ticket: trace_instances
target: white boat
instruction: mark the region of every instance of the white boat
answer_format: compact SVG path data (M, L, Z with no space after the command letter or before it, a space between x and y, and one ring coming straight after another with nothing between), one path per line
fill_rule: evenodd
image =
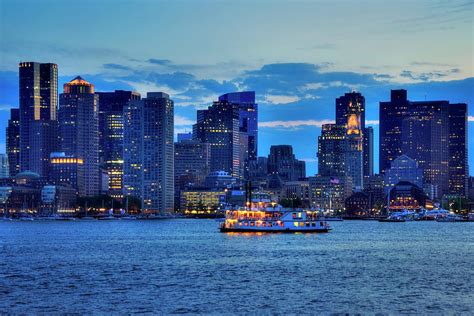
M440 217L436 218L436 221L439 222L461 222L468 221L465 219L460 215L452 213L450 213L445 216Z
M230 210L226 211L225 219L219 224L220 232L270 232L293 233L298 232L313 233L325 233L330 231L331 229L327 222L316 211L296 210L286 210L282 208L268 208L255 210L249 209L245 210Z

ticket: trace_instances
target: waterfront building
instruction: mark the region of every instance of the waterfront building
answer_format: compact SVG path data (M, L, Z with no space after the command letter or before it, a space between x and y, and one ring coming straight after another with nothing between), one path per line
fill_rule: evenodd
M56 151L58 144L58 130L56 114L58 103L57 95L58 91L57 83L58 75L58 68L56 64L48 63L26 62L19 62L19 107L20 113L19 117L20 125L20 171L30 170L38 173L43 176L47 176L48 172L49 156L51 152Z
M351 177L344 176L334 177L330 176L316 175L316 176L307 178L309 179L310 200L311 208L324 210L325 211L344 211L345 207L344 203L347 197L349 197L352 193L352 189L353 185Z
M225 171L235 177L240 178L247 177L249 161L256 159L257 155L258 141L258 107L255 101L255 92L251 91L224 94L207 109L197 111L197 122L193 127L193 138L199 140L204 143L209 143L211 147L211 171Z
M386 203L387 199L386 198L386 194L384 190L384 177L379 174L375 174L364 178L364 187L363 192L368 196L369 200L369 208L373 214L379 212L383 207Z
M84 175L83 177L84 169L84 161L82 158L78 158L71 155L67 155L63 152L56 152L50 154L50 170L49 179L52 184L59 186L69 186L73 188L78 192L79 188L83 188Z
M424 187L423 186L423 170L418 167L418 163L413 159L406 155L402 155L392 161L390 169L387 169L384 176L385 192L388 193L395 185L401 181L409 182L415 185L420 188Z
M280 199L293 200L297 200L301 201L301 207L306 207L304 208L310 207L310 192L309 183L308 179L305 180L301 179L298 181L288 181L284 182L282 187L282 191L280 195Z
M3 178L8 178L9 176L9 167L8 158L7 154L0 153L0 179Z
M51 185L45 185L41 190L41 202L38 209L38 213L44 216L47 215L59 214L64 215L73 215L76 211L77 194L75 189L69 186Z
M20 172L20 110L14 108L10 110L10 117L6 131L6 151L8 156L9 170L9 175L14 176Z
M174 125L174 103L165 92L148 92L147 97L140 100L133 100L124 108L124 169L123 184L125 196L134 196L140 198L142 202L142 211L150 213L172 212L174 208L174 145L173 141Z
M214 213L219 208L220 204L225 203L226 199L226 192L222 189L194 188L182 190L180 197L180 208L184 213L197 214Z
M401 181L394 186L390 191L389 200L389 211L416 210L418 210L422 207L424 207L431 203L421 188L414 184L410 182L405 181Z
M178 208L180 204L180 191L185 189L186 185L198 186L202 185L206 176L208 175L210 168L210 161L211 154L210 145L206 143L202 143L197 140L194 140L187 138L182 139L175 143L174 160L174 174L175 196L175 204Z
M464 195L466 194L466 179L468 174L467 155L467 104L451 104L447 101L420 101L414 102L408 100L406 90L391 90L391 102L380 102L380 168L383 173L389 168L390 162L405 153L419 163L419 167L423 169L425 183L436 185L439 191L438 199L444 194L450 193Z
M366 217L371 215L370 209L370 198L366 193L362 192L355 192L345 200L345 212L346 216L357 217Z
M291 145L273 145L270 149L270 153L267 160L268 172L270 174L278 174L283 181L296 181L300 179L306 177L306 173L305 162L297 159L296 158L293 152L293 149Z
M123 115L125 106L132 100L140 100L141 97L139 93L131 91L117 90L113 92L97 92L99 108L98 112L99 122L99 163L101 168L107 173L108 181L106 190L107 194L115 198L122 198L123 190L123 151L124 129L124 120Z
M98 96L94 94L94 85L88 82L79 76L64 85L64 93L60 94L60 105L58 114L60 123L61 149L67 156L74 157L83 161L83 167L82 180L78 180L78 191L80 196L95 196L99 194L99 129L98 106Z
M238 179L234 177L227 172L223 171L214 171L216 172L211 172L207 177L206 175L204 182L204 186L208 188L214 188L212 189L218 188L222 189L223 188L231 188L237 185L238 183Z

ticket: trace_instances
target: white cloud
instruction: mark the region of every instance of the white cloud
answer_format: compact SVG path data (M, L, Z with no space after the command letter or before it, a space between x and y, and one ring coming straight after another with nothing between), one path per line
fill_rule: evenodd
M366 125L379 125L379 120L367 120L365 121Z
M14 107L8 104L0 104L0 111L7 111L9 112L11 108L12 108Z
M264 102L272 104L286 104L296 102L302 99L299 98L301 97L296 96L280 95L265 95L264 98Z
M194 124L196 122L192 120L185 117L179 115L175 115L174 118L174 122L175 126L190 126Z
M324 120L291 120L285 121L281 120L271 121L261 122L259 123L259 127L268 128L296 128L305 126L309 126L320 127L324 124L330 124L335 122L332 120L326 119L322 119Z
M139 82L127 81L123 81L133 87L134 90L138 92L143 96L141 97L146 97L147 92L164 92L168 94L172 97L174 95L181 93L181 91L178 91L171 88L167 86L157 85L156 83L145 81Z
M468 121L470 122L474 122L474 116L468 116Z

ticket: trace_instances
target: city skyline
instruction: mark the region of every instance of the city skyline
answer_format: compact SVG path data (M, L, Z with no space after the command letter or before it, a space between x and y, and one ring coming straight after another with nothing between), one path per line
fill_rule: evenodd
M75 36L73 41L67 36L78 26L64 19L70 16L70 9L56 3L52 12L34 2L2 1L2 26L6 31L0 40L2 47L0 62L0 151L4 152L4 134L11 107L18 107L18 75L16 68L19 61L53 62L59 65L58 87L80 75L96 85L96 91L133 90L145 95L149 91L167 92L175 102L175 133L191 130L196 118L195 111L208 107L220 95L230 92L251 90L256 92L256 101L259 105L259 155L267 156L271 145L292 144L297 157L306 161L308 176L317 173L316 146L307 146L316 144L323 123L334 121L334 99L354 89L366 97L366 125L374 127L374 171L378 173L378 106L380 101L389 101L391 89L407 89L412 101L439 100L468 104L470 140L474 138L474 85L471 41L464 39L472 37L472 2L456 1L450 3L421 1L400 6L398 2L382 5L370 0L362 6L346 2L305 2L293 7L284 2L278 2L266 13L266 1L246 2L240 6L227 2L203 2L198 9L189 1L186 6L167 3L166 10L155 10L161 5L145 1L138 4L125 3L120 7L106 5L107 1L95 4L93 16L81 15L76 18L97 32ZM128 15L122 20L127 31L119 38L108 23L114 17ZM260 24L254 28L238 25L235 21L258 15ZM164 33L151 22L154 18L170 25ZM46 19L54 14L48 23L40 23L34 12ZM282 30L276 38L272 30L278 22ZM376 21L381 29L374 32L370 26ZM209 19L222 26L214 31ZM21 43L13 36L18 32L23 34ZM285 21L284 14L299 18ZM124 45L127 35L134 45ZM469 152L474 152L474 142L469 142ZM29 20L28 30L19 22ZM330 22L326 16L334 16L337 11L337 18ZM474 157L469 154L470 165L474 165ZM139 28L139 20L148 28Z

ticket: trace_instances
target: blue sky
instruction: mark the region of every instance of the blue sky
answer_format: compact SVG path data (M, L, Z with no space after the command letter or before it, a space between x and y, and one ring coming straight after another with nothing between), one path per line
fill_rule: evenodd
M307 161L307 174L311 175L317 172L316 146L321 124L333 120L335 98L353 89L360 91L367 99L367 118L376 131L376 153L378 148L378 102L388 100L391 89L406 88L412 100L448 99L452 102L468 102L471 115L469 139L474 139L474 0L448 1L329 1L88 1L40 1L0 0L0 150L4 150L4 134L9 108L18 106L18 88L17 65L19 61L55 62L59 65L60 85L79 74L96 85L96 90L131 89L144 93L148 91L166 91L176 102L176 131L190 130L197 109L207 106L221 94L239 90L255 90L260 107L259 154L266 155L271 144L292 144L298 157ZM474 142L470 141L470 165L474 167Z

